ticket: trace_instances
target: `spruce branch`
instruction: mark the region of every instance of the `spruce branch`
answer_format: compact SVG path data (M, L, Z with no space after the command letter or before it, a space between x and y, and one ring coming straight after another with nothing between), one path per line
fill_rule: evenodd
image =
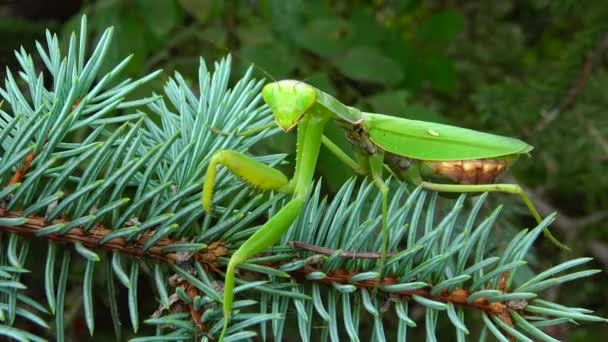
M272 248L241 266L236 293L247 291L255 298L270 296L260 302L258 315L265 322L271 316L264 316L270 306L274 314L287 314L284 299L295 304L302 340L311 339L310 322L317 314L333 340L340 340L340 322L344 322L344 329L352 340L358 335L358 317L363 310L374 317L376 337L391 340L384 330L382 317L392 308L399 319L400 334L417 324L407 315L408 305L419 305L427 312L425 324L429 326L437 313L446 312L458 335L463 337L470 333L464 321L465 310L480 313L486 329L501 339L532 337L548 341L552 339L536 326L549 326L577 320L606 321L602 318L590 315L588 311L566 307L541 299L540 290L594 274L600 270L588 270L558 275L572 268L588 263L592 258L580 258L565 262L522 282L515 276L526 264L524 259L541 231L555 219L553 214L531 231L523 231L512 239L504 251L496 251L488 238L500 209L474 227L477 213L485 198L478 199L472 214L458 220L464 197L460 198L440 223L432 223L437 211L435 199L427 202L427 193L417 189L406 198L395 194L390 207L391 236L412 237L413 242L404 250L394 250L377 285L376 252L359 252L368 249L379 249L380 240L366 237L376 235L379 222L360 219L376 217L380 195L367 190L374 184L365 181L356 192L355 181L349 181L332 201L321 199L319 185L310 196L306 209L279 246ZM179 326L194 318L201 321L189 323L201 329L198 334L213 336L221 328L221 289L214 278L222 278L224 273L206 270L199 261L190 266L173 265L181 280L174 286L188 292L176 301L183 307L174 309L188 314ZM251 311L239 312L238 307L234 314L235 321L244 323L228 330L237 338L241 328L253 322ZM273 321L275 339L280 339L284 321ZM343 235L341 230L330 230L338 222L351 222L342 229L353 230ZM400 185L391 193L400 194L406 193L405 185ZM340 319L334 308L341 300L343 305ZM415 227L424 219L426 223L423 231ZM256 303L240 299L244 308ZM327 297L321 297L320 288L326 289ZM425 216L422 209L426 202L429 206ZM331 244L350 248L327 248ZM175 326L181 336L190 336ZM228 258L220 258L220 263L226 265ZM304 237L304 242L289 240ZM361 209L371 205L371 212Z
M47 33L47 48L36 45L47 72L37 75L32 60L23 49L16 55L23 69L18 83L9 70L5 87L0 94L9 106L0 112L0 185L0 245L0 334L19 340L45 340L17 327L24 319L44 328L48 325L43 317L54 316L55 338L63 342L68 323L69 295L74 277L82 278L81 294L85 321L90 334L95 332L94 294L100 289L94 279L103 273L112 320L117 337L123 330L118 312L117 290L127 290L129 319L134 332L140 335L140 323L156 328L154 336L138 336L131 341L215 339L223 326L221 309L224 269L230 255L286 203L283 195L260 195L223 170L216 186L216 216L205 215L200 202L203 175L211 155L223 148L244 151L276 131L269 124L272 120L269 109L260 103L261 82L251 78L251 69L230 88L230 56L216 63L212 72L201 59L196 90L179 72L169 79L161 95L127 101L124 97L158 73L133 81L118 78L128 58L105 75L97 75L111 41L112 29L105 32L86 60L86 18L82 18L81 35L71 37L67 56L62 56L57 37ZM233 322L228 331L227 340L250 339L257 335L281 341L287 320L296 323L302 340L316 340L318 332L334 341L347 338L358 340L363 314L371 317L374 340L405 340L407 331L418 324L409 315L413 305L424 310L425 332L431 340L438 330L437 319L445 314L460 341L470 333L466 318L472 313L481 315L483 335L489 332L504 341L510 338L552 340L540 327L579 321L606 321L585 309L568 307L542 299L542 290L595 274L597 270L570 271L589 262L589 258L573 259L523 279L522 273L534 242L555 217L551 215L535 228L519 232L500 250L491 236L502 207L485 218L477 217L487 195L482 195L471 210L464 210L465 195L460 197L445 211L438 205L437 194L392 181L389 211L389 256L382 271L377 268L377 256L382 244L380 229L381 196L371 182L352 180L345 183L333 198L322 197L320 181L310 194L304 210L280 243L242 265L236 283ZM45 306L31 298L24 283L35 257L30 248L30 239L47 241L44 275ZM153 314L144 312L140 284L150 278L154 283L160 308ZM272 166L282 162L282 155L266 155L257 159ZM82 142L72 142L70 132L82 129L88 134ZM388 315L397 319L397 333L386 327ZM95 272L102 264L106 272ZM52 82L43 81L49 74Z

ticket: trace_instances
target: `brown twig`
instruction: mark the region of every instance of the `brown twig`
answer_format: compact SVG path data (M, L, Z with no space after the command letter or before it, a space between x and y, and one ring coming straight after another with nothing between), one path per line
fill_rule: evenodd
M515 311L521 313L526 307L528 302L524 301L516 306L510 305L509 302L495 302L491 303L484 297L478 298L470 302L468 300L471 294L469 291L462 289L457 289L450 291L446 290L434 295L429 287L424 289L407 290L396 292L391 292L391 296L397 296L401 298L411 298L414 296L418 296L442 303L449 303L482 311L494 317L497 317L510 326L514 325L510 312ZM301 283L306 282L312 282L328 286L332 286L333 283L353 285L360 289L366 289L371 290L385 286L394 285L398 283L397 278L389 276L383 278L378 282L374 279L351 282L352 278L361 272L353 272L342 269L325 273L325 277L321 279L308 279L307 275L321 270L313 265L307 265L300 269L287 272L291 277ZM307 249L316 252L324 248L307 244ZM266 263L264 266L278 268L283 263ZM190 313L194 319L200 318L199 314ZM191 297L201 293L188 293ZM504 273L503 278L508 277L508 273ZM246 272L256 274L255 270ZM506 331L506 336L510 336Z
M415 290L409 290L393 293L403 297L409 297L416 295L440 302L447 303L449 302L458 305L474 308L485 312L500 319L508 325L513 326L513 322L509 311L516 309L511 307L506 303L495 302L490 304L486 298L479 298L470 303L467 301L470 295L468 291L461 289L457 289L450 292L444 291L438 294L433 295L429 289L417 289ZM312 281L328 285L333 283L346 284L351 284L359 288L375 289L378 286L385 286L397 284L397 279L393 277L384 277L378 282L374 279L351 283L350 279L359 273L357 272L349 272L345 270L339 270L327 273L323 279L317 279ZM324 255L334 255L337 250L318 246L298 241L292 241L288 243L296 248L307 250L316 253ZM376 252L354 252L344 251L339 254L340 257L358 259L377 259L381 257L381 254ZM308 264L302 269L287 273L300 281L307 281L306 275L320 270ZM509 276L509 272L505 272L501 276L498 286L498 290L502 292L506 292L507 280ZM398 253L391 252L390 257Z
M57 233L45 235L39 238L62 243L68 243L72 244L78 242L89 248L107 250L121 253L137 257L142 257L149 258L161 263L172 264L182 261L183 257L178 253L171 253L163 252L163 247L174 245L180 242L167 238L161 239L153 246L146 250L142 248L152 236L153 232L145 233L135 241L129 242L125 239L121 237L113 239L104 244L99 243L101 239L114 231L98 225L87 231L80 228L75 228L62 235ZM35 216L31 216L24 224L13 226L4 226L0 225L0 232L8 232L15 233L28 238L35 238L38 231L51 225L70 222L63 219L54 220L53 222L49 222L43 218ZM222 243L217 242L209 245L206 249L197 253L194 257L205 264L213 264L208 266L213 269L217 260L217 255L223 256L228 252ZM4 209L0 208L0 217L5 218L21 218L21 212L9 212Z
M452 303L458 305L477 309L499 318L509 325L513 325L509 312L513 309L505 303L497 302L489 303L486 298L480 298L476 299L470 303L467 301L471 292L461 289L456 289L450 292L444 291L438 294L432 294L430 289L426 289L407 290L394 293L407 298L417 295L425 298L444 303ZM306 280L306 275L319 270L312 266L305 266L304 268L295 271L289 272L291 276L300 281L312 281L330 286L334 283L345 284L351 284L359 288L374 289L376 286L376 279L365 280L354 283L349 281L352 277L358 274L358 272L349 272L345 270L339 270L326 273L325 277L321 279L311 280ZM397 279L389 276L381 279L378 284L379 287L397 284Z
M22 168L17 170L15 173L11 178L6 186L10 186L14 184L22 181L25 176L29 171L31 166L31 164L35 157L36 156L35 151L32 151L27 155Z
M183 261L183 257L176 253L167 253L162 251L163 247L175 244L177 241L167 238L159 240L154 246L144 252L143 247L153 233L146 233L135 241L129 242L122 238L116 238L102 245L99 241L113 231L101 226L97 226L86 232L79 228L75 228L62 235L56 233L45 235L41 238L51 241L70 243L80 242L87 247L95 249L102 249L127 254L132 256L149 258L162 263L173 264ZM478 298L470 303L467 301L470 295L468 291L461 289L457 289L450 292L444 291L438 294L432 294L429 288L401 291L393 294L408 298L416 295L436 301L446 303L451 303L480 310L499 318L509 325L513 324L510 314L510 310L517 310L506 303L497 302L489 303L486 298ZM334 283L345 284L351 284L359 288L374 289L378 286L385 286L397 284L398 280L394 277L388 276L383 278L378 282L374 279L352 283L350 279L359 273L342 270L327 272L323 279L307 280L306 275L320 270L312 265L306 265L303 269L288 272L293 278L302 282L311 281L330 286ZM8 232L31 238L36 236L37 231L54 224L69 222L61 219L50 222L41 217L31 216L25 223L15 226L0 226L0 232ZM222 242L213 242L205 250L190 256L204 263L210 263L215 265L205 268L210 272L219 272L216 264L219 257L227 255L228 251ZM302 242L295 241L290 243L295 247L330 256L336 252L332 249L316 246ZM380 257L380 253L372 252L342 252L341 257L367 259L376 259ZM21 212L10 212L0 208L0 218L21 218ZM185 289L189 296L195 297L197 293L195 288L186 284ZM194 321L200 321L200 313L190 307L190 313ZM280 263L267 265L273 267L279 267ZM391 257L397 253L390 253Z
M335 254L336 250L328 248L317 246L303 242L297 241L290 241L289 244L295 248L311 251L320 254L330 256ZM358 252L342 251L338 256L343 258L362 259L381 259L381 253L377 252ZM393 256L398 253L392 252L387 252L386 256L389 257Z
M543 113L543 118L535 128L533 133L538 133L542 131L551 123L558 118L560 114L574 104L579 95L581 94L591 74L594 63L594 53L588 53L585 62L577 79L573 86L555 108L547 112Z
M506 290L507 281L509 277L509 272L503 272L499 280L498 286L498 290L502 291L500 292L505 292Z

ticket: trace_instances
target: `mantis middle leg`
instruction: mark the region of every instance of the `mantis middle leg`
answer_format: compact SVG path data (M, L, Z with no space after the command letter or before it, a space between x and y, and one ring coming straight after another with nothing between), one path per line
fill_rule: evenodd
M389 189L382 177L382 170L384 166L384 153L379 153L370 156L368 158L370 169L370 173L375 184L381 193L382 199L382 243L381 258L378 266L379 272L377 280L379 280L382 276L382 271L385 263L388 245L388 193Z
M386 258L388 246L388 193L389 189L383 180L382 173L384 166L384 154L380 153L372 155L362 155L358 162L354 160L327 137L323 136L322 141L323 145L341 161L348 166L352 168L354 172L364 175L370 175L374 183L381 193L382 199L382 244L381 257L378 266L378 280L382 276L382 272Z

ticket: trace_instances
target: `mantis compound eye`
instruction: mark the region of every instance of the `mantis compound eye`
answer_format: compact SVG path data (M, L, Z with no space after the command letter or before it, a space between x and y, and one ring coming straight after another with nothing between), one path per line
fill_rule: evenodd
M302 82L293 80L285 80L268 84L262 89L262 96L264 100L270 107L277 123L285 132L296 126L302 117L312 106L316 102L317 94L314 88Z

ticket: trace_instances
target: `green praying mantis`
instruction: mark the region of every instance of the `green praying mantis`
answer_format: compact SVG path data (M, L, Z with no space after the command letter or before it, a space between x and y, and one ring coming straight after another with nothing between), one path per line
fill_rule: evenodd
M520 155L529 153L534 148L520 140L442 124L404 119L380 114L363 112L340 102L330 95L301 81L285 80L268 84L262 90L262 98L270 106L277 125L286 132L297 126L297 146L294 175L290 180L281 172L236 151L222 150L212 156L206 175L202 196L203 207L208 213L212 212L213 191L218 165L224 166L237 176L255 187L265 191L271 190L292 195L290 201L284 206L234 252L229 261L225 278L223 308L224 324L220 339L225 335L230 320L236 267L276 243L296 219L305 205L306 197L312 185L314 173L321 146L325 145L336 157L359 174L370 176L382 195L382 229L383 239L379 269L379 277L386 259L388 238L387 222L388 188L383 177L383 169L387 168L397 178L428 190L446 193L506 192L519 195L536 220L540 223L541 218L531 201L518 184L494 184L495 179ZM335 120L344 128L347 138L355 148L356 160L323 135L325 125L330 120ZM565 249L549 232L545 229L545 234L553 243Z

